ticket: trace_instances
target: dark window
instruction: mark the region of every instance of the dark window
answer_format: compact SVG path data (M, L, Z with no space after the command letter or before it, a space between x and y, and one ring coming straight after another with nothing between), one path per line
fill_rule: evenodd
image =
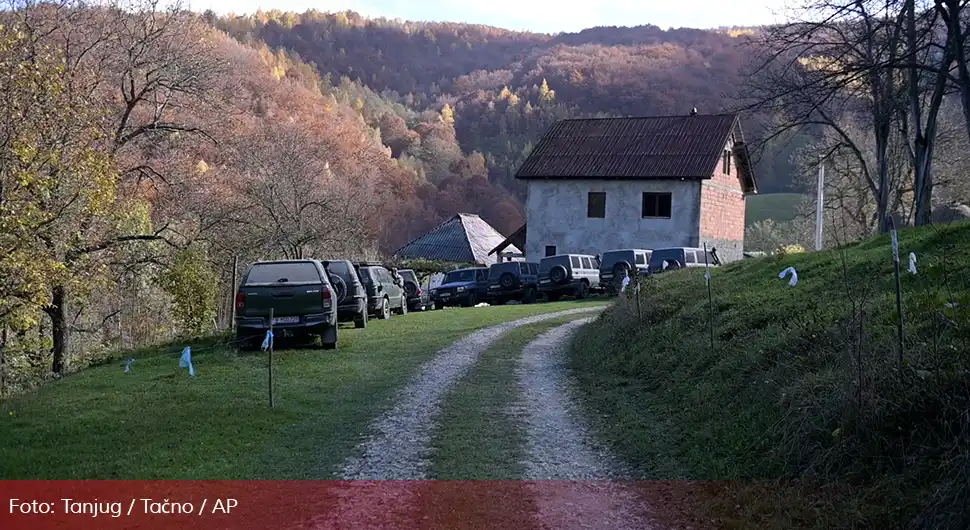
M529 275L529 268L528 263L524 262L520 262L519 265L519 271L521 275Z
M247 278L246 285L252 285L286 283L292 284L305 283L321 283L321 277L316 266L310 262L290 262L288 263L267 263L253 266Z
M475 275L475 271L468 269L463 269L465 270L453 271L447 274L443 279L442 284L457 282L469 282L474 281Z
M530 275L534 275L533 276L538 274L538 265L539 264L530 262L529 265Z
M642 218L670 218L671 214L672 202L671 193L649 193L645 192L642 196Z
M580 269L581 265L579 257L575 256L572 256L571 259L572 268L575 269Z
M486 275L484 270L478 270L476 274L476 281L477 281L481 282L486 280Z
M696 256L695 252L690 250L686 251L685 252L685 262L688 263L697 263Z
M588 197L587 218L605 218L606 196L605 192L589 192Z
M641 253L637 253L635 256L635 261L637 265L646 265L647 263L646 257L645 255Z
M731 150L724 150L722 164L722 172L727 175L730 175L731 171Z
M556 246L546 246L545 249L545 257L548 257L556 255Z
M592 266L591 259L587 257L583 257L582 260L583 268L586 269L593 269L594 267Z

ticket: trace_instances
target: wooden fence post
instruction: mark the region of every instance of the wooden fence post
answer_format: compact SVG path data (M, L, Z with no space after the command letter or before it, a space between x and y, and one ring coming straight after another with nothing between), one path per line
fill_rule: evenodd
M274 309L270 307L269 316L269 332L271 336L267 350L268 350L268 379L269 403L271 408L275 408L273 377L273 367L274 347L275 337L272 337L273 329Z
M232 275L232 282L230 286L230 318L229 327L230 331L235 330L236 302L237 285L238 256L233 256Z

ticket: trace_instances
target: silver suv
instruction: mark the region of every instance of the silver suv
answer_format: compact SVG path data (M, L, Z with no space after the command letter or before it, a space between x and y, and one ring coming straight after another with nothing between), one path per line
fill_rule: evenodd
M565 295L570 295L583 300L593 291L598 291L600 287L599 274L599 261L595 256L575 254L564 254L542 258L539 263L539 292L545 294L550 301L556 301Z

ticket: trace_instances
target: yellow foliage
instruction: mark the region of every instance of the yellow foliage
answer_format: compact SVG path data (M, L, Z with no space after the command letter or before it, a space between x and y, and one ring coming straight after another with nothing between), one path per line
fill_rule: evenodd
M804 253L806 252L805 248L800 245L794 244L790 244L781 246L776 249L776 254L781 256L793 254Z

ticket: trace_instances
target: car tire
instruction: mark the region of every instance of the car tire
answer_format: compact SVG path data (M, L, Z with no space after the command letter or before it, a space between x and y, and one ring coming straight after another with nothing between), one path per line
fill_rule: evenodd
M325 342L323 343L322 344L322 349L327 350L335 350L337 346L336 342L329 343Z
M330 276L331 282L333 286L338 304L342 303L346 297L348 292L348 288L346 282L338 275L335 274Z
M385 296L382 300L381 306L379 309L378 318L382 320L386 320L391 317L391 313L389 300Z
M550 278L553 283L557 284L561 284L565 282L567 278L568 272L565 267L561 265L556 265L550 272Z
M401 307L399 311L399 314L403 316L407 314L408 312L408 304L407 300L406 295L402 295L401 300Z
M506 272L502 274L499 281L501 286L504 288L510 288L514 285L515 281L515 276L511 273Z
M366 308L355 317L354 322L355 328L360 329L366 328L368 321L368 313Z
M537 295L535 288L527 288L525 293L522 298L522 303L527 304L531 304L536 301Z
M477 305L478 303L478 299L476 293L470 293L468 299L466 303L466 307L473 307Z
M577 295L576 295L578 299L586 299L589 295L589 285L586 281L582 281L579 286L577 290Z

